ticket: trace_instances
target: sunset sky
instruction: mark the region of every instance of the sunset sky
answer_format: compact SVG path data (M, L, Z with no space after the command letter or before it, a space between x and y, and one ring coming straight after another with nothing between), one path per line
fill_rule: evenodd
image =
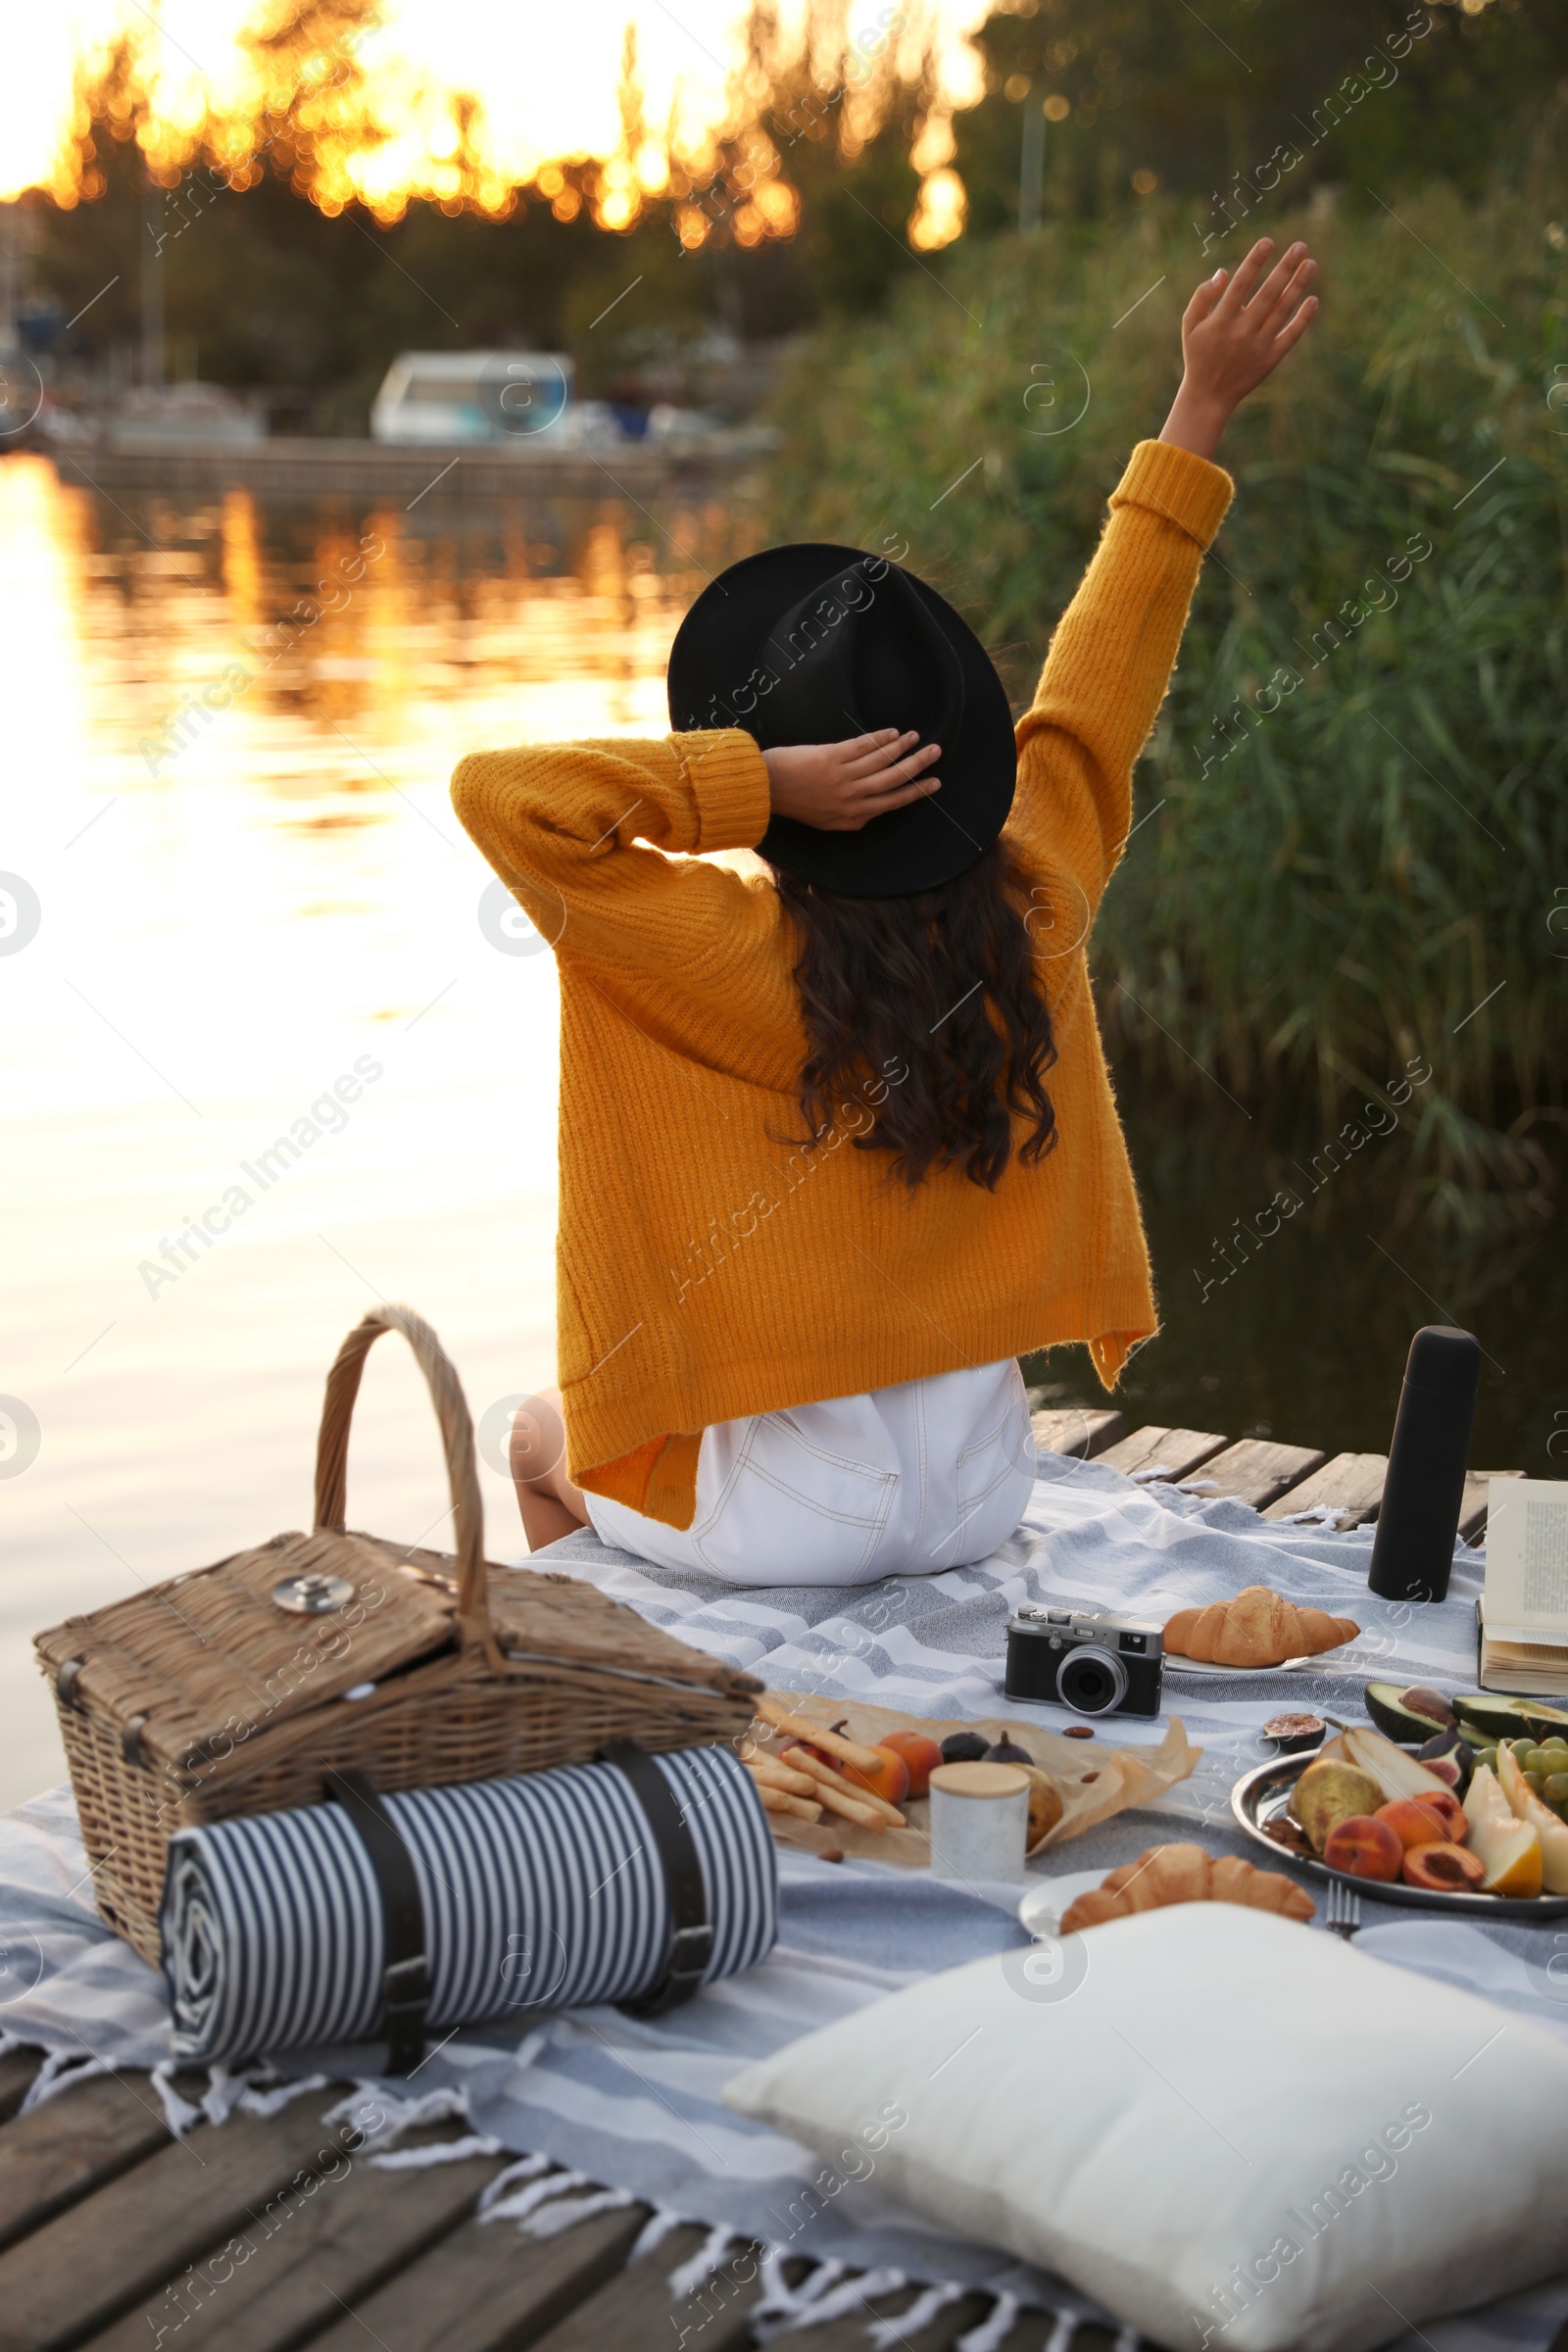
M742 0L386 0L383 26L364 38L357 55L368 77L371 110L392 140L365 163L366 191L372 197L397 184L424 190L452 148L450 96L472 91L482 104L479 149L498 179L521 185L550 160L575 155L612 156L621 140L616 95L626 24L635 24L648 122L662 147L667 135L688 152L725 116L725 78L737 62ZM0 198L31 185L65 186L62 159L69 153L74 68L122 33L134 40L174 147L181 127L199 122L209 97L220 113L248 120L256 91L234 32L262 13L252 0L52 0L52 5L14 12L7 32L8 67L0 127ZM962 36L987 14L987 0L902 0L903 40L918 49L920 25L935 29L950 97L960 100L976 91L976 63ZM851 33L862 39L893 18L889 0L850 0ZM800 23L803 0L784 0L785 24ZM659 160L650 151L644 171L656 178Z

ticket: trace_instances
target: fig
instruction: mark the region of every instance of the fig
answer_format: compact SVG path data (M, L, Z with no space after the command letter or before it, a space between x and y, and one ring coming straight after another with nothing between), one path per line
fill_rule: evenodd
M1439 1735L1416 1751L1417 1760L1455 1790L1460 1788L1470 1769L1471 1751L1452 1730Z
M1262 1726L1262 1736L1275 1741L1282 1753L1296 1752L1321 1743L1326 1728L1323 1719L1307 1711L1275 1715Z
M956 1763L979 1761L986 1757L989 1743L983 1735L967 1732L960 1732L950 1736L940 1743L942 1757L945 1763Z
M1394 1828L1387 1822L1364 1813L1340 1819L1329 1833L1322 1849L1322 1859L1329 1868L1362 1879L1390 1883L1399 1878L1406 1850Z
M1337 1823L1348 1818L1373 1815L1383 1800L1382 1791L1371 1776L1346 1763L1322 1757L1306 1767L1296 1786L1288 1808L1319 1854L1324 1852L1327 1838Z
M1004 1737L985 1750L984 1760L993 1763L1017 1765L1033 1769L1035 1760L1032 1755L1018 1743Z
M1408 1886L1441 1891L1471 1890L1481 1887L1486 1872L1480 1857L1468 1848L1446 1840L1408 1846L1403 1855L1401 1875Z

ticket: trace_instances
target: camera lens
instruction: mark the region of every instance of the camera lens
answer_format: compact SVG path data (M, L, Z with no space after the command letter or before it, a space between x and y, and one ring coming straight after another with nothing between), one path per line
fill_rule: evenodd
M1063 1663L1057 1680L1060 1700L1079 1714L1096 1715L1113 1710L1125 1694L1128 1687L1126 1670L1118 1657L1097 1646L1085 1646Z

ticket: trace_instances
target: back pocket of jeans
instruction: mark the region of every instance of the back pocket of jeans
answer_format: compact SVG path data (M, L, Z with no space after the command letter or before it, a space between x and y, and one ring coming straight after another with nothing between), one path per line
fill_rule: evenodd
M786 1411L760 1416L751 1426L710 1516L693 1534L694 1548L716 1575L732 1574L740 1566L753 1581L781 1584L854 1584L868 1565L893 1506L901 1476L896 1468L858 1459L808 1438Z

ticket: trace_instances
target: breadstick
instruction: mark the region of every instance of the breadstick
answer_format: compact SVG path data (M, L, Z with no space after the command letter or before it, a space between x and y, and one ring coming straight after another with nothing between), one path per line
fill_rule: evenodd
M814 1796L816 1785L812 1777L774 1759L760 1757L746 1760L746 1769L762 1785L804 1796Z
M786 1758L802 1758L798 1769L811 1777L813 1794L825 1801L832 1795L846 1796L862 1808L869 1808L885 1826L906 1827L906 1819L892 1804L873 1791L848 1782L831 1766L798 1748L787 1748L783 1751Z
M872 1809L877 1800L850 1795L842 1787L830 1788L825 1782L817 1782L814 1794L822 1807L877 1834L883 1834L891 1826L906 1827L902 1817L895 1812Z
M770 1813L787 1814L814 1823L821 1818L822 1806L764 1784L760 1784L758 1792L764 1810Z
M862 1770L876 1770L884 1761L877 1751L844 1739L824 1726L792 1714L771 1698L764 1696L757 1701L757 1713L760 1719L798 1740L808 1741L830 1754Z

